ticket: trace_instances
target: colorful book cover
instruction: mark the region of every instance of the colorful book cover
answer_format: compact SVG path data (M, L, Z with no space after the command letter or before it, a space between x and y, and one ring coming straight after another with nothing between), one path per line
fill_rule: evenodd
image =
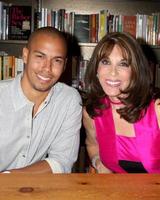
M107 32L108 22L107 18L108 16L108 10L100 10L99 19L99 40L102 39Z
M123 16L123 32L127 32L134 36L136 39L136 16L132 15L134 16Z
M31 26L32 12L32 8L31 6L13 5L9 8L9 29L8 38L12 40L27 40L29 36L31 33Z

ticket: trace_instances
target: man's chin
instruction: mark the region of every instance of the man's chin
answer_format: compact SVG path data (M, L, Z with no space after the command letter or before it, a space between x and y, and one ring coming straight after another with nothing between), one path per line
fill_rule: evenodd
M52 84L51 86L47 87L35 87L34 89L39 92L45 92L43 93L48 92L49 92L53 86Z

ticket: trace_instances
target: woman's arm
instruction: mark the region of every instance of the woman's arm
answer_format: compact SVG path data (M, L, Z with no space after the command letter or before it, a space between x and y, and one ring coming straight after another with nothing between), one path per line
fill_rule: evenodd
M155 102L155 109L157 117L157 119L159 127L160 129L160 99L157 99Z
M92 120L86 111L84 107L83 112L83 123L86 133L86 145L89 157L92 162L93 167L95 168L98 173L111 173L111 171L104 166L101 161L99 155L99 147L96 138L95 126L94 125L93 118Z

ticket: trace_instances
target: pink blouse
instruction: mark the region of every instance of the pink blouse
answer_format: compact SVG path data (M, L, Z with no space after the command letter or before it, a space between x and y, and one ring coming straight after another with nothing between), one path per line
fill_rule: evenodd
M121 145L121 151L117 147L117 137L115 133L115 129L113 121L112 110L109 108L103 111L102 115L94 118L95 125L96 129L96 134L97 140L99 144L99 150L101 159L104 165L108 168L117 173L127 173L122 167L121 169L118 160L125 156L125 160L138 161L142 163L147 172L152 173L160 173L160 129L159 129L155 111L154 106L154 101L152 101L149 106L145 115L142 119L137 122L133 124L135 131L135 138L129 138L125 141L126 143L123 148ZM135 139L135 141L130 141ZM120 137L118 136L120 140Z
M126 160L131 161L140 162L139 156L137 151L136 144L136 138L134 137L129 137L118 135L116 135L116 144L118 160Z

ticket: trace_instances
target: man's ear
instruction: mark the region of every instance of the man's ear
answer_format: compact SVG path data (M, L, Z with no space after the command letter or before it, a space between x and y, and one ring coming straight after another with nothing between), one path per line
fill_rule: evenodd
M27 47L24 47L22 53L22 58L25 65L27 63L29 51Z

